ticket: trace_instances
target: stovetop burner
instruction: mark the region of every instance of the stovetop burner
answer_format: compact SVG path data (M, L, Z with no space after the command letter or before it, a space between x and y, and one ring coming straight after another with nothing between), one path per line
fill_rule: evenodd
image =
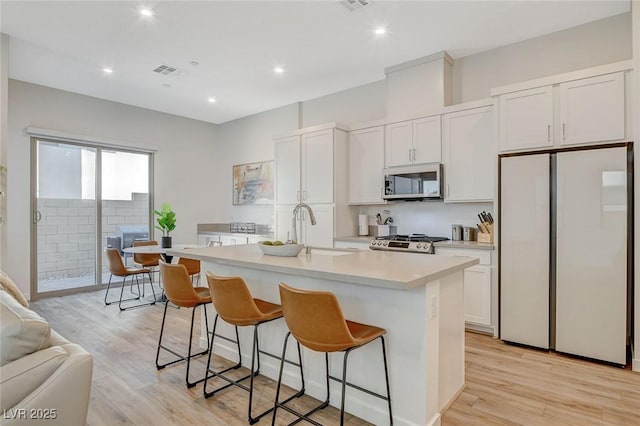
M428 236L424 234L412 234L408 235L397 235L377 237L374 239L378 240L397 241L420 242L436 242L445 241L449 239L445 237L436 237Z

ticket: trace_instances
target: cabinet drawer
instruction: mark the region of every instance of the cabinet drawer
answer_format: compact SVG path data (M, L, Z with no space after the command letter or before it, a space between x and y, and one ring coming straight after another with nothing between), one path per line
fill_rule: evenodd
M445 248L435 247L435 255L461 256L465 256L478 258L481 265L491 265L491 251L487 250L458 249L456 248Z

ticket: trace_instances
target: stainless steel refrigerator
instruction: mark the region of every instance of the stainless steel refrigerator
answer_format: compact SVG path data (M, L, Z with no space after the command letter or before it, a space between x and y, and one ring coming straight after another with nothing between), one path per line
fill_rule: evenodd
M523 344L625 365L630 323L631 229L631 213L632 157L631 144L618 144L612 147L550 151L536 153L504 155L500 157L499 243L500 269L500 338L505 341Z

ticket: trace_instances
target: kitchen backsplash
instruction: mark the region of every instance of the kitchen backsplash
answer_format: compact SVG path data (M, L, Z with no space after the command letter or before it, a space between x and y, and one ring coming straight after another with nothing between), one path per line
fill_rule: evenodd
M495 217L493 203L455 203L429 202L406 202L372 206L352 206L352 215L365 214L369 215L369 224L375 224L376 214L388 209L399 234L416 233L422 233L432 236L441 236L451 238L451 225L456 224L475 227L479 221L477 214L483 211L490 213ZM357 229L354 229L354 235L357 235Z

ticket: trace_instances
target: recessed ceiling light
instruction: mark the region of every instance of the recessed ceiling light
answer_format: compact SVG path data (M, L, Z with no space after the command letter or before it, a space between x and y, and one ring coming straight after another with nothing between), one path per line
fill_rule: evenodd
M377 35L382 35L386 34L387 30L387 29L383 27L379 27L375 29L374 33Z
M112 69L107 67L108 68L103 68L103 72L107 74L109 74L113 73L113 70Z
M209 99L208 97L208 102L211 103L215 103L216 101L216 99L212 97L210 97Z
M162 86L166 88L171 88L171 84L167 83L162 84Z
M150 17L153 16L153 11L149 9L145 8L141 8L139 12L140 14L146 17Z
M273 73L280 74L284 73L284 69L282 67L276 66L278 67L275 67L273 71L275 72Z
M195 67L199 66L199 62L195 60L192 60L190 63L190 65Z

